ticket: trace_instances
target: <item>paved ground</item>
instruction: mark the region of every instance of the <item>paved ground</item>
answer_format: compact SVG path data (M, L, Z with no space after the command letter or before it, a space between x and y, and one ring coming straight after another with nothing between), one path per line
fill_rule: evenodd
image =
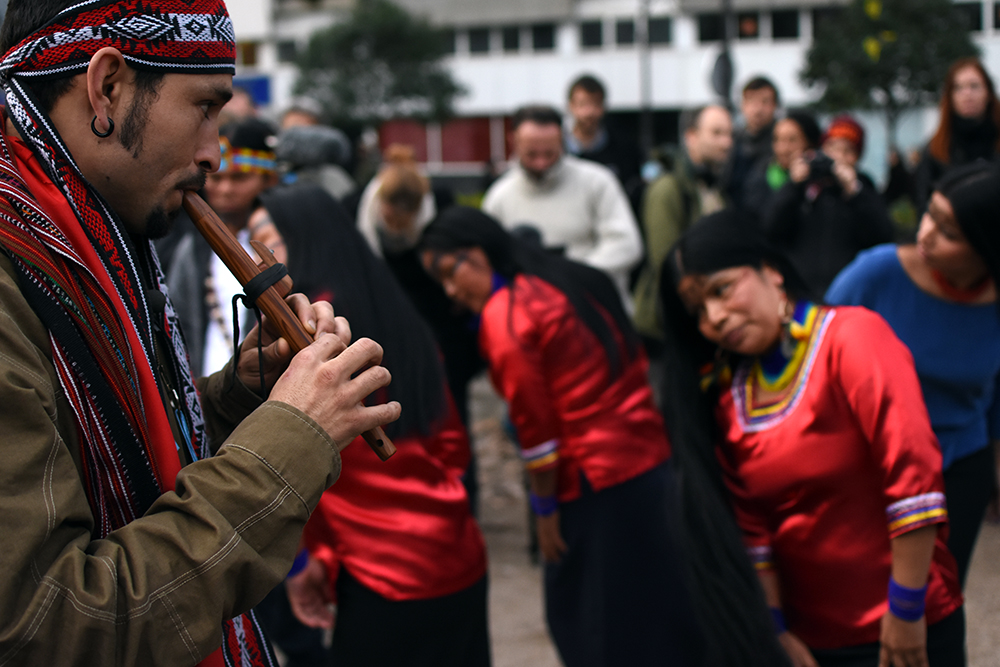
M493 647L494 667L560 667L560 662L545 631L542 611L540 569L529 559L526 524L527 510L520 463L513 446L506 438L501 427L503 408L485 380L475 382L471 404L474 446L479 458L481 487L480 521L487 543L490 559L490 618ZM986 524L973 560L967 590L969 667L1000 667L1000 524Z

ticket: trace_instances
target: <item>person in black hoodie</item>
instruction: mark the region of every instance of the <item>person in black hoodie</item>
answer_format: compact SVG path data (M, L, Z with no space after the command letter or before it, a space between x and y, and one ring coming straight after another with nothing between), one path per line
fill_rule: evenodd
M937 130L924 150L913 177L913 192L914 202L920 214L925 210L935 183L951 168L964 165L979 159L995 161L1000 153L1000 106L992 80L978 59L973 57L958 60L951 66L946 77L940 103L940 118Z
M861 250L892 239L893 228L885 206L870 178L855 169L864 147L864 129L857 121L846 115L834 119L822 138L821 151L806 151L792 162L788 172L789 180L775 192L764 211L761 221L762 228L769 240L785 253L813 293L822 295L841 269Z

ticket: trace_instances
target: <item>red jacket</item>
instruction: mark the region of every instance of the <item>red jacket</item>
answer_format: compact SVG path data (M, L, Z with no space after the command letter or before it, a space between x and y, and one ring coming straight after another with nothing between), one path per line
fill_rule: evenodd
M639 348L617 378L611 380L609 362L597 337L585 326L564 294L538 277L521 275L492 295L481 314L480 349L490 368L492 382L507 402L510 416L516 428L526 465L530 472L558 467L558 500L567 502L580 496L579 473L583 474L596 492L629 480L666 461L671 456L662 418L655 406L647 375L648 360ZM618 337L622 360L628 359L620 333Z

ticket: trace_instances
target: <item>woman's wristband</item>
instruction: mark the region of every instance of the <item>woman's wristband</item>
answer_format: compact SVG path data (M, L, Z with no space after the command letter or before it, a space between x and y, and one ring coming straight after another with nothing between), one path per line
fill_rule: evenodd
M286 576L287 579L300 573L305 568L308 563L309 553L306 549L302 549L297 555L290 570Z
M529 500L533 513L540 517L547 517L554 513L558 508L558 502L555 495L545 496L538 496L533 492L529 492Z
M928 585L918 589L906 587L899 584L890 576L888 591L888 601L889 611L898 618L904 621L913 622L924 616L926 596Z
M788 630L786 620L782 610L777 607L770 607L770 610L772 617L776 634L780 635Z

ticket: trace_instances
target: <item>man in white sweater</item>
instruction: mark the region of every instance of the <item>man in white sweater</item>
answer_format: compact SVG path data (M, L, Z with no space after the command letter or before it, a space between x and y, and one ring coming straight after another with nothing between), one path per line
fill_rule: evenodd
M513 118L514 145L518 163L493 184L486 193L482 208L509 230L526 225L537 230L545 247L565 251L565 256L607 272L619 289L627 309L631 309L628 287L629 272L640 262L643 252L641 237L625 193L612 171L602 165L563 154L562 118L554 108L542 106L529 106L518 109Z

